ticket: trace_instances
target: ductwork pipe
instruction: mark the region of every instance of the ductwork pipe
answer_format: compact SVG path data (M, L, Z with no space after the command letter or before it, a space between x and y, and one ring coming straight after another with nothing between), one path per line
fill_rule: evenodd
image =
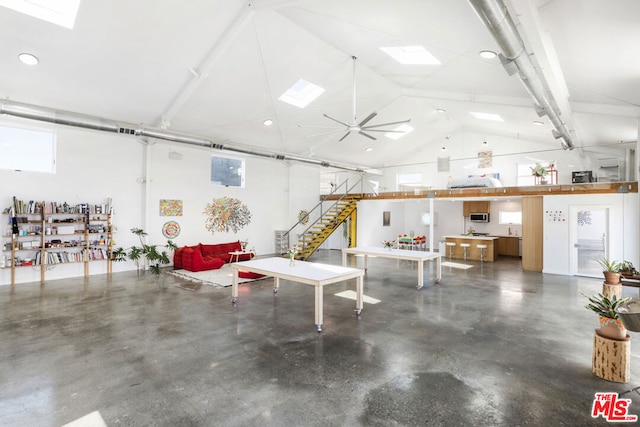
M172 131L147 127L143 125L135 125L113 121L87 115L5 100L0 100L0 114L51 123L136 137L146 137L209 148L219 150L223 150L255 156L287 161L292 161L356 172L366 172L362 167L333 163L318 159L313 159L287 154L281 154L255 150L237 146L230 146L217 143L208 138Z
M562 139L562 145L564 149L574 149L573 139L565 125L560 118L560 112L553 97L548 91L544 78L538 74L524 46L524 42L517 29L502 0L468 0L468 1L495 39L502 51L500 58L505 68L510 75L517 71L521 81L533 99L539 116L547 115L555 129L553 134L556 139Z

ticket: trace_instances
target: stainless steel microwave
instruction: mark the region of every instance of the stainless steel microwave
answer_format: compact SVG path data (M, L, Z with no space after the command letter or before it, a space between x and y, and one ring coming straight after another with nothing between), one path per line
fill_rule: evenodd
M469 216L469 220L473 222L489 222L489 213L470 213Z

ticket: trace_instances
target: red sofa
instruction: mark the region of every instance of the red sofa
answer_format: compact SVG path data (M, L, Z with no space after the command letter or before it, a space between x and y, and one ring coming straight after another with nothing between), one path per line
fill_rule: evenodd
M174 253L173 265L175 269L185 269L194 272L221 268L224 264L230 262L231 256L228 252L241 251L242 249L240 241L217 244L199 244L195 246L187 246L178 248ZM244 261L249 260L255 256L251 253L246 253L238 256L238 261Z

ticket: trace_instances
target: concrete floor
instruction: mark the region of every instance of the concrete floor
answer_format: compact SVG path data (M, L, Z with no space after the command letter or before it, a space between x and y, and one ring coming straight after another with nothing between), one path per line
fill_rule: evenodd
M0 426L61 426L97 410L108 426L544 426L610 425L602 418L590 417L595 392L616 392L631 400L629 414L640 415L640 362L635 341L632 345L631 382L624 384L605 381L591 374L592 340L598 317L586 309L584 294L600 293L602 280L522 272L518 259L503 258L495 263L468 262L470 269L443 267L442 284L433 284L433 262L429 262L426 287L416 291L417 271L415 264L387 259L370 259L364 294L382 300L378 305L366 304L360 319L353 314L354 302L333 294L354 288L355 280L325 287L324 331L319 334L314 329L312 287L282 280L279 295L273 296L272 278L241 285L238 306L229 304L231 289L206 286L191 291L180 287L185 281L167 274L156 276L131 272L55 281L0 287ZM340 251L321 251L309 261L340 264ZM638 297L638 289L624 288L625 296ZM362 266L362 259L350 258L351 265Z

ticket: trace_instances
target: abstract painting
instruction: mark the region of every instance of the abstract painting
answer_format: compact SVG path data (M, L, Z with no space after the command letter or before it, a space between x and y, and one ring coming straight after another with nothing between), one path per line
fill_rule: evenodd
M226 232L233 231L234 233L243 228L251 222L251 213L246 205L242 203L239 199L228 197L224 197L215 199L206 205L203 213L206 217L205 228L212 233L219 232Z

